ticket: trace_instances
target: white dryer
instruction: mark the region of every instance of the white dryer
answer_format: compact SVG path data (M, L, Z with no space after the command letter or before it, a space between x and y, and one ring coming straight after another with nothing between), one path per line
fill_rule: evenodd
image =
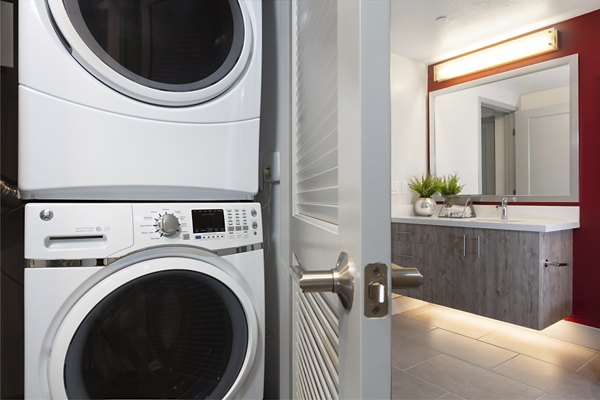
M262 8L260 0L93 0L32 0L19 2L19 184L23 197L29 199L164 200L248 200L257 192L262 42Z
M132 204L128 203L44 204L27 204L25 211L25 255L29 262L25 272L25 399L55 398L202 398L261 399L263 395L264 363L264 275L260 205L255 203L208 203Z

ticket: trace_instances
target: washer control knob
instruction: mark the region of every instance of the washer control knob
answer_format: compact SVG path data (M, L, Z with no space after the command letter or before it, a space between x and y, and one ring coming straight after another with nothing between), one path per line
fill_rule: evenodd
M257 211L255 209L251 209L251 212L250 213L252 217L256 217L257 215Z
M252 227L255 231L258 227L258 224L255 220L253 223L252 221Z
M180 223L177 217L173 214L164 213L166 214L162 215L158 221L157 228L160 233L165 236L171 236L179 233L180 229Z

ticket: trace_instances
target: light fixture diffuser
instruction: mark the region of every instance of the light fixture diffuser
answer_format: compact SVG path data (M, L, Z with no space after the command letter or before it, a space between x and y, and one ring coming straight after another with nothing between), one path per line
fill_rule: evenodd
M436 65L434 67L434 80L438 82L484 70L523 59L533 56L553 51L558 49L558 31L554 28L544 30L504 42Z

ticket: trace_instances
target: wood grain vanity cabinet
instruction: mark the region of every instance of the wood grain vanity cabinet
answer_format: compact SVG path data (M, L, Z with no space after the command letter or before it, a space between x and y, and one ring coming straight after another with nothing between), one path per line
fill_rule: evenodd
M425 283L418 289L398 291L398 293L433 303L524 326L536 329L542 329L570 315L572 311L572 230L549 232L535 232L392 223L392 262L402 266L419 268L424 277ZM567 263L567 266L545 266L546 261Z

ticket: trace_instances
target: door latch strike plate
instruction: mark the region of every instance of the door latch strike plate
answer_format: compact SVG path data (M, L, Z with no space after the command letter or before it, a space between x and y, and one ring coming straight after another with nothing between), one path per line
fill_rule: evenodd
M386 264L380 263L372 263L365 266L364 275L364 315L368 318L379 318L387 316L389 307L389 299L387 287L388 285L388 268Z

